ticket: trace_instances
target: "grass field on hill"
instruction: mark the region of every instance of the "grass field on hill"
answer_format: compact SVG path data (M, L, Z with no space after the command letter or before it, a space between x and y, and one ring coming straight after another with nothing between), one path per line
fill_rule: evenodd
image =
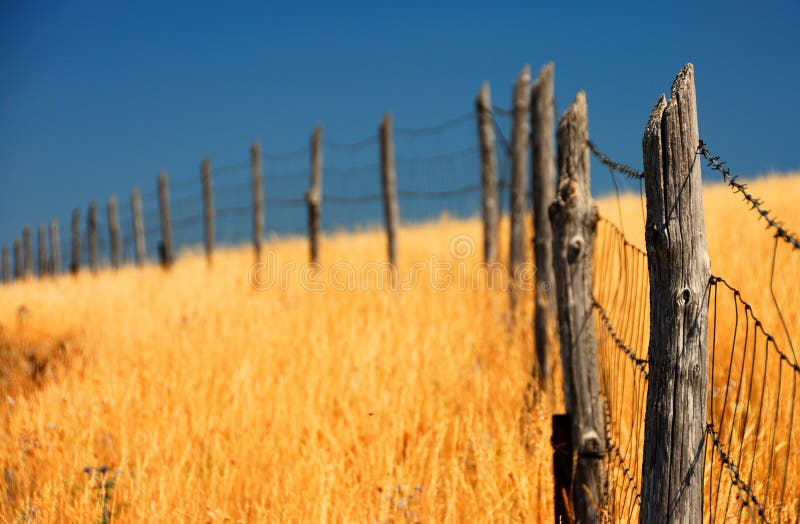
M17 283L0 288L0 414L0 521L97 522L107 516L119 522L552 522L550 413L546 403L526 403L532 357L531 296L527 295L516 323L510 321L507 293L471 284L469 276L481 257L480 221L443 218L433 223L403 227L399 239L401 290L380 289L381 267L367 263L385 260L384 234L379 230L327 236L322 243L322 273L303 267L309 253L305 239L287 239L268 243L270 266L283 268L288 276L283 280L255 266L251 247L220 249L210 267L200 252L184 252L169 273L153 266ZM786 345L768 288L774 240L754 214L727 186L708 186L704 197L712 271L738 287L779 343ZM783 245L777 252L776 294L795 345L800 339L800 254ZM760 178L750 186L786 224L800 229L800 175ZM602 215L623 226L629 239L642 239L643 212L638 195L620 199L606 198L599 203ZM507 247L507 225L504 221L500 245Z

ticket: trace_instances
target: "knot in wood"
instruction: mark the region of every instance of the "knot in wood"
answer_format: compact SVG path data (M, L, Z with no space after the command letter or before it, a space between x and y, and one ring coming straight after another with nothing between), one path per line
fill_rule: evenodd
M577 449L578 457L601 458L605 455L605 451L602 440L594 429L588 429L581 434Z
M583 252L585 244L584 238L580 235L574 235L570 240L568 245L567 258L569 263L574 263Z

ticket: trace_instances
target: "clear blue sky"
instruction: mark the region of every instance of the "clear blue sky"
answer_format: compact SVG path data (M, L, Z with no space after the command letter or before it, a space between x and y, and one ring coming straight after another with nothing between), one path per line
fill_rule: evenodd
M561 112L579 88L588 92L591 135L602 149L635 166L641 166L640 141L645 121L660 92L668 91L675 72L688 61L695 63L701 136L739 172L751 176L770 169L799 169L800 3L795 1L670 3L555 2L332 2L321 6L303 2L214 3L4 2L0 3L0 244L9 245L23 227L58 217L66 230L70 210L116 193L124 200L134 185L150 191L160 167L177 176L195 175L202 155L211 155L217 164L245 160L250 142L259 137L267 151L281 151L305 146L314 123L325 122L326 136L339 141L355 140L374 132L384 111L392 109L397 126L420 127L469 111L482 80L491 82L496 103L508 107L512 82L523 64L531 64L534 74L545 61L555 61L558 108Z

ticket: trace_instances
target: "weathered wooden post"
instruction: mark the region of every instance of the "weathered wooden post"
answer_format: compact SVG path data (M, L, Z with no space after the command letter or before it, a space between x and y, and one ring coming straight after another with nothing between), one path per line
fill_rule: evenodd
M484 263L491 264L497 262L497 236L499 217L497 186L497 162L493 115L492 110L491 97L489 84L484 82L476 99L476 108L480 146L481 162L482 202L482 212L484 235Z
M251 170L252 188L253 208L252 225L253 243L256 260L260 262L264 227L264 195L263 180L262 157L261 146L259 142L255 141L251 147Z
M542 68L533 84L530 95L532 172L534 251L536 270L536 280L534 312L535 332L535 350L539 383L542 390L551 393L551 362L555 349L554 338L557 319L556 306L553 288L554 282L552 259L552 233L548 208L555 196L554 124L555 120L554 88L554 65L550 63Z
M27 278L33 275L33 264L31 240L31 231L29 226L25 226L23 229L23 255L24 277Z
M97 245L97 204L93 201L90 205L88 210L87 229L87 239L89 255L89 267L91 272L96 272L98 268Z
M160 216L162 239L159 249L160 260L163 267L167 267L171 266L174 260L172 240L172 234L170 218L169 193L168 188L168 176L166 171L161 171L158 178L158 187Z
M308 207L310 254L311 263L317 263L319 258L319 239L321 228L322 196L322 173L323 161L322 138L322 125L317 125L313 133L311 141L311 169L310 186L306 196Z
M215 214L211 170L211 161L209 157L205 157L202 161L201 166L201 175L203 198L204 232L204 241L207 260L210 264L212 260L215 241Z
M530 68L526 65L520 73L514 87L513 93L512 142L512 166L510 196L510 220L511 224L509 261L510 281L510 300L512 310L516 308L518 292L518 269L525 261L525 241L524 237L525 229L524 224L527 207L527 188L529 144Z
M73 210L71 224L71 258L70 271L74 274L80 270L80 212L77 208Z
M646 239L650 290L649 385L647 395L642 472L642 501L641 522L702 522L706 410L708 379L708 321L707 296L710 268L705 232L700 161L696 154L699 138L693 65L688 63L678 74L672 86L669 103L662 94L651 114L643 136L643 156L647 202Z
M40 278L48 274L47 240L47 227L43 224L38 225L38 233L37 237L38 245L38 273Z
M118 269L120 265L120 230L118 214L118 206L116 196L110 197L107 210L108 214L108 222L110 242L110 247L111 265L113 269Z
M594 329L592 289L593 277L593 253L598 212L590 193L590 158L586 143L588 139L588 121L585 94L581 91L561 118L557 133L558 155L558 186L556 197L549 210L553 231L553 265L555 277L565 406L571 422L571 441L575 453L571 497L576 521L581 523L598 522L601 507L604 502L606 436L597 365L596 342Z
M396 172L392 123L392 114L387 112L384 117L380 129L381 157L382 187L388 245L388 259L393 268L396 268L397 256L397 228L399 220L399 209L397 199Z
M10 262L10 255L8 246L2 246L2 278L4 283L8 283L11 281Z
M50 225L49 231L50 237L49 236L50 244L50 256L49 269L52 275L58 274L61 270L60 240L58 220L52 219Z
M133 227L135 242L135 261L137 266L143 266L146 258L146 244L144 222L143 216L141 194L139 188L134 188L131 194L131 203Z
M22 247L21 243L19 239L15 239L13 245L14 269L14 278L18 280L22 278L24 274L23 262L22 257Z

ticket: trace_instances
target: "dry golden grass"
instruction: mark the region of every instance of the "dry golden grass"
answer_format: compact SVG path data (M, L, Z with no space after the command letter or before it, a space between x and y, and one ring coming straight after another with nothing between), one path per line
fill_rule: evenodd
M499 291L430 285L427 269L411 291L374 289L307 291L294 272L287 285L257 291L248 284L253 254L247 247L219 251L211 268L200 254L184 253L169 273L153 267L12 284L0 289L0 338L9 351L49 355L47 378L34 388L20 380L4 381L0 461L3 472L0 519L50 522L97 521L103 516L104 499L113 519L122 522L439 522L552 521L548 408L525 398L533 356L529 321L509 322L506 295ZM756 220L725 187L709 187L705 199L713 270L740 288L773 333L777 331L765 286L772 241ZM467 234L481 244L479 221L443 219L435 223L401 229L401 279L417 261L463 262L468 271L480 258L478 253L455 261L450 251L451 238ZM377 231L327 237L322 246L324 273L316 279L328 283L334 263L345 260L356 266L384 258L383 234ZM800 177L762 179L752 186L788 224L800 224ZM779 296L795 340L800 339L800 302L797 257L781 251L785 262ZM307 260L305 240L288 239L270 244L277 264ZM638 197L623 200L623 220L628 236L642 235ZM616 202L601 201L601 212L616 222ZM531 316L529 298L519 316ZM110 467L106 474L84 468ZM448 274L458 279L458 263Z

